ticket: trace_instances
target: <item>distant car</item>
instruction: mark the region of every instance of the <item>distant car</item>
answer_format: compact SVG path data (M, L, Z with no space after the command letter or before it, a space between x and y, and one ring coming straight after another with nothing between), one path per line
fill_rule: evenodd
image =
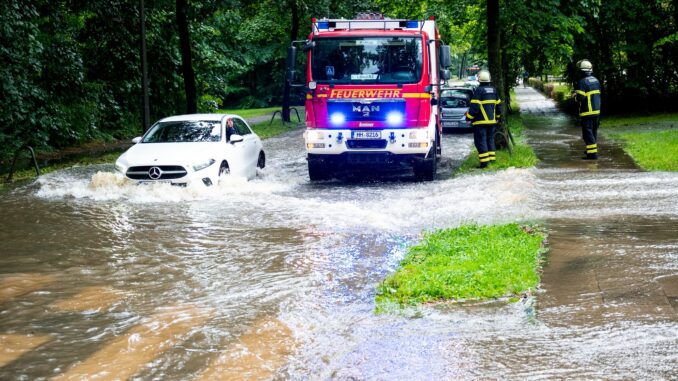
M479 87L480 83L477 79L472 79L470 78L464 82L464 86L474 89L478 87Z
M191 183L202 183L207 186L216 184L220 178L230 174L250 179L256 176L256 168L264 168L266 159L261 140L240 116L226 114L194 114L168 117L154 123L143 136L133 139L134 145L119 157L115 165L117 170L129 179L140 182L162 182L183 185ZM227 119L232 119L235 132L227 137Z
M442 116L441 120L443 129L471 129L471 122L466 120L465 115L469 108L471 99L473 94L473 89L462 87L453 87L451 88L445 88L441 89L440 98L440 103L442 111Z

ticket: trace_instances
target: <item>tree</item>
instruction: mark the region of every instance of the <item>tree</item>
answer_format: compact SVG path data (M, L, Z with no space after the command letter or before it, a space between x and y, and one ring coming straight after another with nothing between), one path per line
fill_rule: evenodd
M499 92L499 97L503 102L507 101L503 78L503 74L501 58L501 44L500 33L501 35L500 21L499 0L487 0L487 30L488 64L490 73L494 83ZM506 115L506 111L508 107L503 107L504 113L504 118Z
M192 58L190 38L190 33L188 23L188 5L186 0L176 0L176 16L178 31L180 42L180 46L182 65L182 72L184 80L184 85L186 100L186 113L190 114L197 113L197 92L195 74L193 67Z

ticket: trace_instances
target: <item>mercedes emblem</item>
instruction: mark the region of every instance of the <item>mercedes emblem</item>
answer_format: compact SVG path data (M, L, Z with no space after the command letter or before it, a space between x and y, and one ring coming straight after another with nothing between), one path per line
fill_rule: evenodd
M150 178L156 180L160 178L162 174L161 168L153 166L155 167L151 167L148 172Z

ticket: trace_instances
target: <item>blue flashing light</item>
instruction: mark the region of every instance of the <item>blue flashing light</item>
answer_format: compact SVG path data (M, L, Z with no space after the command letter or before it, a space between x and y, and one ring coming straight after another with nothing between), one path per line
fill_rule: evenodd
M346 119L345 115L344 114L339 112L334 112L336 113L331 114L330 119L331 124L335 126L341 126L345 123Z
M317 28L320 29L329 29L329 22L318 22L317 24Z
M403 120L403 115L401 112L397 111L392 111L388 113L386 118L387 124L394 127L399 126L402 124Z
M407 21L406 26L406 28L419 28L419 22L417 21Z

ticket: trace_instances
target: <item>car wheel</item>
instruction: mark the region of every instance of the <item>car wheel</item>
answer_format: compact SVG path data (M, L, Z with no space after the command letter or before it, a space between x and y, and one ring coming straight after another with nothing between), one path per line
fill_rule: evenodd
M257 168L263 169L264 167L265 169L266 160L265 155L263 151L262 150L259 154L259 155L257 163Z
M229 174L230 174L230 168L227 162L223 161L220 166L219 171L219 177L225 176Z

